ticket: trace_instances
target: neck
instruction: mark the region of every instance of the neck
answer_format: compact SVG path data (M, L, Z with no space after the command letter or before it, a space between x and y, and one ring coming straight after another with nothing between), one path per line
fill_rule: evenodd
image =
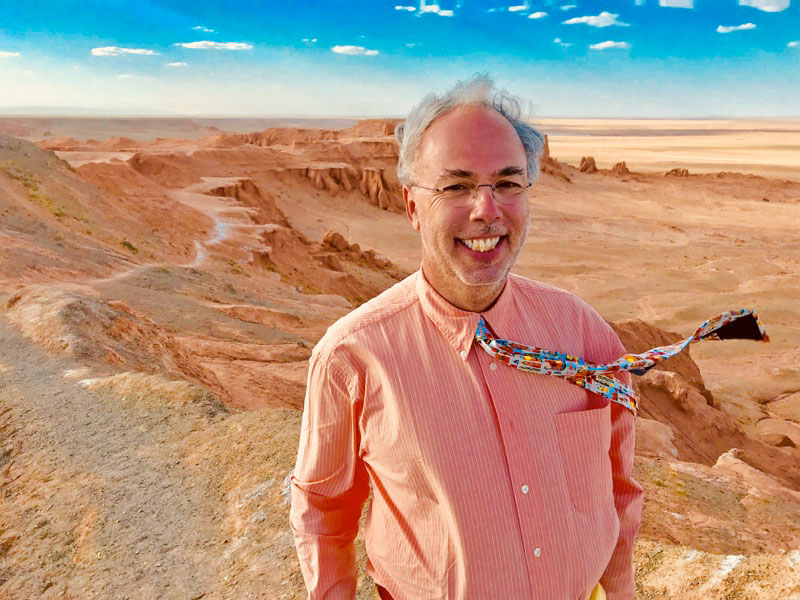
M427 269L423 263L422 268L423 275L430 285L449 303L459 309L470 312L482 312L490 308L498 298L505 287L507 276L500 281L490 284L473 286L464 284L456 285L449 284L445 279L438 276L435 270Z

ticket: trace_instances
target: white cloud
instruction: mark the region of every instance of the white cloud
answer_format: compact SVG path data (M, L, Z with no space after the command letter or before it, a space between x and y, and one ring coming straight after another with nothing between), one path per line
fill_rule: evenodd
M212 29L202 26L199 25L192 28L194 30L196 30L207 33L212 33L216 32Z
M109 46L105 47L99 47L91 49L91 54L95 56L119 56L127 54L144 55L157 55L158 53L148 49L128 48L124 48L113 46Z
M577 8L577 5L571 4L567 5L562 5L560 8L561 10L566 11L571 10Z
M117 79L123 80L126 79L133 79L138 78L137 76L129 74L119 74L121 75L117 75Z
M439 13L441 7L437 4L427 5L425 1L421 0L419 9L420 13Z
M599 43L590 45L590 49L594 50L617 49L628 49L632 46L627 42L623 42L611 41L611 40Z
M318 38L303 38L301 41L308 43L316 43L318 40Z
M557 37L553 39L553 43L565 48L570 46L573 44L564 42L561 38Z
M563 22L565 24L585 24L596 27L619 26L629 26L629 24L623 22L617 21L618 14L611 13L604 11L596 16L587 16L571 18Z
M416 7L414 6L409 6L397 5L394 7L396 11L397 10L412 12L416 11Z
M790 4L790 0L739 0L739 4L742 6L747 6L767 12L780 12L788 8Z
M525 5L516 5L514 6L509 6L508 9L509 12L516 12L525 11L529 10L529 7Z
M800 40L796 40L798 41L791 41L787 43L787 47L796 47L800 46Z
M19 57L21 53L17 52L0 51L0 58Z
M409 48L413 48L417 46L417 43L406 43L405 46Z
M34 71L30 70L25 69L27 70L22 70L21 69L20 74L27 76L32 74L33 72Z
M362 46L350 45L336 45L332 47L332 51L335 53L350 55L356 55L373 56L380 53L376 50L368 49Z
M538 11L540 12L535 12L529 15L528 18L531 19L540 19L548 16L548 12Z
M173 67L186 67L188 63L184 62L171 62L166 64L168 65L166 66Z
M428 5L425 0L421 0L419 8L419 14L429 13L436 14L443 17L450 17L454 16L454 11L447 9L443 9L437 4L432 4Z
M488 13L493 13L498 12L499 9L497 8L490 8L485 11Z
M664 7L683 8L690 9L694 9L694 0L659 0L659 6Z
M185 43L177 43L176 46L180 46L191 49L207 49L230 50L249 50L253 48L251 44L236 42L227 42L201 41Z
M752 23L746 23L741 25L735 26L725 26L721 25L717 27L716 31L723 34L741 30L748 30L755 29L756 25Z

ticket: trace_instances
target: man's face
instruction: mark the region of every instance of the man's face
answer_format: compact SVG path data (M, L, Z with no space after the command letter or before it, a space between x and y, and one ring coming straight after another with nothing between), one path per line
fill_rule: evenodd
M477 197L467 206L455 206L440 194L412 186L403 190L408 217L421 235L423 257L422 266L427 279L440 294L458 306L461 299L490 296L501 291L508 273L524 243L529 227L529 202L527 192L521 194L517 202L500 204L492 195L489 187L478 187ZM457 108L437 119L424 133L413 169L414 184L430 188L440 188L453 182L467 180L476 184L491 184L499 179L500 174L516 167L522 174L522 180L526 182L526 157L521 141L510 123L496 111L480 107L467 106ZM491 245L499 237L496 247Z

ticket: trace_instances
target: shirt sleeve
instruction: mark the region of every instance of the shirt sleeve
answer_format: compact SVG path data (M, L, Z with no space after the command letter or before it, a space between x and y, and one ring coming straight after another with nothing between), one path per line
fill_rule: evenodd
M612 556L600 581L609 600L632 600L635 596L635 586L632 561L634 541L641 524L643 489L632 477L635 442L635 415L628 409L616 402L611 402L611 443L609 452L612 468L614 501L620 524L619 537ZM625 355L625 350L617 335L607 324L603 323L608 331L608 342L602 352L607 363ZM619 379L627 385L631 385L631 375L627 371L618 375Z
M297 461L291 480L291 499L290 522L309 599L352 600L356 595L357 574L354 543L361 511L369 491L368 474L359 456L360 440L358 426L362 403L358 397L358 382L343 362L314 354L310 361Z

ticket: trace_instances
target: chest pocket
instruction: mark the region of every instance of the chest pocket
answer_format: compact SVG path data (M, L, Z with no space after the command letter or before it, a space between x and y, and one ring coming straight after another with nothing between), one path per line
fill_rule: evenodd
M566 485L572 502L576 509L583 512L592 511L610 501L613 496L612 473L609 454L611 432L610 417L610 405L601 408L556 414L554 418L559 444Z

